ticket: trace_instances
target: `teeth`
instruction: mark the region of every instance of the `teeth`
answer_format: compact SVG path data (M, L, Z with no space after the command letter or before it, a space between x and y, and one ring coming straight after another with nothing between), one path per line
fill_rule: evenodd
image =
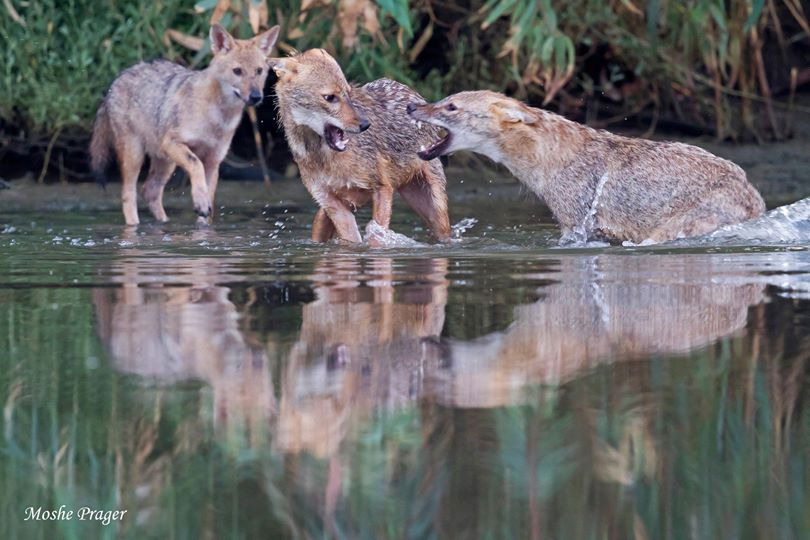
M422 128L422 123L421 121L417 121L417 128L420 129Z
M425 151L426 149L424 145L420 145L420 151Z

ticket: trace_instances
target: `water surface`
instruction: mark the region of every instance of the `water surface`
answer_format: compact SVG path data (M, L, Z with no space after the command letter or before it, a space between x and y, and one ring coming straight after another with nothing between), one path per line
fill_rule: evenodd
M189 212L171 213L175 223L126 231L117 212L9 212L0 221L0 397L3 408L0 460L0 535L4 538L207 538L308 537L365 538L810 538L810 403L804 390L810 347L810 253L801 239L781 242L737 234L735 243L706 242L654 247L557 247L558 231L531 197L496 206L484 190L452 206L454 218L475 217L479 222L452 245L380 250L314 245L305 240L312 215L308 201L245 202L228 207L213 229L196 229ZM106 526L89 521L23 521L25 507L57 508L127 509L124 520ZM425 242L425 233L412 215L397 211L394 229Z

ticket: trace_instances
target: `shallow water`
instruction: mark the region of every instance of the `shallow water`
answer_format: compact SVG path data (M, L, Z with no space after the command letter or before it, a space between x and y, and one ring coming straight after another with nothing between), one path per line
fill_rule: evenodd
M310 203L245 204L228 207L213 229L196 229L190 213L171 213L176 223L126 231L117 212L9 212L0 223L0 403L4 404L0 456L0 538L178 537L501 538L659 538L810 537L810 403L804 390L810 344L810 241L736 234L712 241L653 247L557 247L559 232L530 198L503 210L482 196L453 206L454 217L478 219L452 246L402 247L379 250L307 243ZM124 519L106 526L92 521L23 521L26 507L56 509L127 509ZM426 243L425 233L412 215L395 211L394 230Z

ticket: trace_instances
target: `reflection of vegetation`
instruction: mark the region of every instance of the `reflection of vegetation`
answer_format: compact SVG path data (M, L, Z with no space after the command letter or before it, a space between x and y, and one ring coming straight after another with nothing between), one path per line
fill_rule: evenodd
M810 485L808 477L810 429L802 388L810 344L805 325L790 323L807 315L789 301L777 299L765 308L755 308L747 334L723 341L691 357L606 365L561 386L531 389L524 405L494 409L457 409L424 402L396 410L377 409L351 431L334 456L320 459L304 454L283 454L274 445L272 432L264 439L241 439L235 444L211 426L210 389L189 382L157 390L138 378L114 373L94 336L90 292L84 288L0 292L0 350L13 353L0 355L0 399L4 405L0 449L0 536L93 538L102 528L86 522L21 522L26 506L85 505L102 508L128 508L130 519L102 531L109 537L259 537L289 535L320 538L326 530L343 537L526 537L530 531L541 537L738 537L748 534L804 538L810 535L804 505ZM338 491L332 514L326 512L329 484Z
M662 1L635 2L631 0L562 2L547 0L475 0L465 6L435 1L381 0L282 0L176 0L129 2L80 0L68 3L46 0L19 4L14 16L7 16L9 2L0 21L0 34L9 43L0 74L0 136L24 153L33 147L42 155L53 141L60 152L80 153L100 97L117 72L141 59L165 56L196 65L209 53L204 31L211 19L226 25L238 36L245 37L264 26L279 22L283 27L281 51L324 47L336 54L349 77L362 82L385 75L414 86L430 99L461 89L486 88L505 91L533 102L548 104L579 119L592 120L600 105L608 105L620 119L643 112L652 114L653 124L660 117L714 131L719 138L749 135L782 138L788 130L771 95L777 91L789 100L797 83L810 77L805 67L810 51L810 21L800 0L751 0L729 3L722 0Z

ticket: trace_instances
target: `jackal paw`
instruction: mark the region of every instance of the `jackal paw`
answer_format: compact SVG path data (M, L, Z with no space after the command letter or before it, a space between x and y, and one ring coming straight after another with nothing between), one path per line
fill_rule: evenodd
M194 210L199 217L208 217L213 215L212 201L207 189L204 188L199 190L192 190L192 198L194 206Z
M195 202L194 206L194 210L197 215L202 218L207 218L213 216L213 210L212 206L209 202L199 203Z

